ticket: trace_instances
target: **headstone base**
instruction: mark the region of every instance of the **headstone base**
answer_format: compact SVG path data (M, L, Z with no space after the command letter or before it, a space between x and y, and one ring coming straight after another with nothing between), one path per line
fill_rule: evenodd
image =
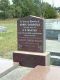
M38 65L48 66L50 63L50 57L49 53L39 53L33 52L19 51L14 51L13 54L13 61L15 62L19 62L21 66L32 67L34 67Z

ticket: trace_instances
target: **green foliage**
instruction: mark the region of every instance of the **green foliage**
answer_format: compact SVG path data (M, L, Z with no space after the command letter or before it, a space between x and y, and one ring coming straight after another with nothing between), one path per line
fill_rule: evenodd
M43 3L43 16L46 18L56 18L57 14L55 8L51 7L52 6L46 3Z
M9 5L8 16L10 18L14 18L15 16L15 8L12 4L10 7Z
M9 1L10 0L0 0L0 10L3 10L4 11L8 9L10 4Z
M41 0L12 0L13 2L12 6L9 2L9 0L0 0L0 11L3 11L1 12L0 13L0 18L15 18L22 17L30 15L38 16L42 17L41 16L45 18L56 18L56 10L47 3L41 3Z
M4 17L4 13L2 12L0 12L0 19L3 19Z
M0 14L0 18L8 18L8 14L9 4L10 6L9 0L0 0L0 12L1 10Z

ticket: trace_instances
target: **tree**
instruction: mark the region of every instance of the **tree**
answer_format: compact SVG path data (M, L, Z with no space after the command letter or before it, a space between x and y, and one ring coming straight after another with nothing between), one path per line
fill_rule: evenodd
M36 15L40 16L41 15L40 6L41 3L40 0L13 0L13 4L15 5L15 8L17 8L17 6L21 8L19 9L18 10L17 12L16 10L16 14L17 16L19 10L20 13L20 16L23 17L24 16L33 15L38 16ZM21 16L21 14L22 14L22 15Z
M8 18L15 18L15 9L14 5L10 5L9 7L8 14Z
M8 11L10 3L9 0L0 0L0 9L3 13L3 17L5 18L8 17Z
M12 6L9 1L10 0L0 0L0 14L1 16L0 17L9 18L13 18L24 17L30 15L38 16L41 17L41 16L45 18L55 18L56 16L56 12L55 8L51 7L52 6L47 3L43 3L43 1L41 4L41 0L12 0L13 2Z
M44 18L56 18L57 16L57 14L55 8L51 7L52 6L47 3L43 3L42 10L43 10L43 14Z

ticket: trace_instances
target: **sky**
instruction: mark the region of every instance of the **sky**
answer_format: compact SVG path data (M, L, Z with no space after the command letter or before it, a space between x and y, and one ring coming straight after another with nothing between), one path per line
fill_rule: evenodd
M44 0L42 1L47 2L55 7L60 7L60 0ZM12 2L12 0L9 1Z
M44 0L42 1L47 2L55 7L60 7L60 0Z

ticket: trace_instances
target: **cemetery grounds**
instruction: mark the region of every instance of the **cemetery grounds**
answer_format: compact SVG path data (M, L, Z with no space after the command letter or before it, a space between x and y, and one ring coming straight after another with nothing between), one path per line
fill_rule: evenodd
M5 20L0 20L0 26L2 26L6 27L6 31L4 32L0 32L0 57L7 58L12 58L12 55L13 51L17 49L17 37L16 39L17 35L17 30L16 32L17 28L17 19L7 19Z

